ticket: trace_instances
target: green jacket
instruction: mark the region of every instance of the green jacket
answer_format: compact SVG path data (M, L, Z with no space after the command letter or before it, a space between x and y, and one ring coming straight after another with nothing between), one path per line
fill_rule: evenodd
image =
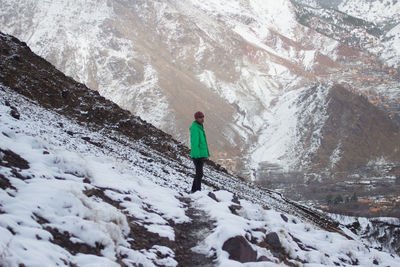
M195 121L194 121L190 128L191 153L191 158L205 158L210 156L209 152L205 133L203 125L200 124Z

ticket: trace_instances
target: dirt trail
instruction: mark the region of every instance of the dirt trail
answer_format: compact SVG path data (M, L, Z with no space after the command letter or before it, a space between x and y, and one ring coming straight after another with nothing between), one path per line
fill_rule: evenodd
M197 253L191 250L192 248L198 245L215 227L215 221L211 220L207 214L204 211L194 208L191 198L183 197L179 200L187 206L186 214L191 220L190 222L174 225L177 245L175 253L175 258L178 263L178 267L190 266L193 267L199 266L204 267L208 267L215 266L216 255L209 257L206 255Z

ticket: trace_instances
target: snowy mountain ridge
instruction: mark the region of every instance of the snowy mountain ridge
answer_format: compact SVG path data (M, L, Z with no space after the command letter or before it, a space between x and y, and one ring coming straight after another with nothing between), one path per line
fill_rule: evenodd
M1 61L0 86L0 254L1 264L5 266L138 266L255 266L334 265L349 266L353 264L395 266L400 258L396 255L370 247L369 241L358 236L321 213L295 203L275 192L259 188L224 172L211 162L206 165L204 191L191 195L186 193L190 186L193 169L186 149L166 134L128 113L84 86L65 76L48 63L32 53L28 47L11 36L0 34Z
M353 47L361 48L367 51L372 55L377 56L383 64L393 67L398 68L399 64L399 55L400 39L399 35L400 25L400 5L397 1L385 0L367 1L363 0L355 1L339 1L339 3L330 1L318 0L320 1L292 1L297 5L310 5L316 14L322 18L323 23L316 23L314 20L314 25L308 25L314 29L329 36L334 36L334 39L343 41ZM324 25L327 21L329 25Z
M360 0L362 1L352 1L346 0L341 3L338 7L339 10L350 15L369 21L379 23L386 21L398 21L400 17L400 3L397 1L388 0L372 1Z

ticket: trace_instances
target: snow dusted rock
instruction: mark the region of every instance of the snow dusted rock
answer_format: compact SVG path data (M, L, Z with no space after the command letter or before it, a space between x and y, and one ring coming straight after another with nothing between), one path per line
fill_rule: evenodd
M237 236L229 239L223 244L222 249L228 252L229 254L229 259L241 262L241 263L252 262L256 261L257 259L257 252L253 250L251 246L243 236Z
M274 249L278 249L282 248L282 246L278 236L277 233L274 232L272 233L267 234L265 238L265 242L269 245Z
M14 167L22 170L24 169L28 169L29 167L29 163L24 159L17 154L10 150L4 150L0 148L1 156L1 162L3 166L10 167Z
M10 113L12 117L19 120L20 119L20 115L17 108L13 107L11 107L11 109Z
M274 256L275 257L280 259L283 260L285 259L285 252L284 248L283 248L278 235L276 232L273 232L266 235L264 241L260 243L260 246L263 247L268 248Z

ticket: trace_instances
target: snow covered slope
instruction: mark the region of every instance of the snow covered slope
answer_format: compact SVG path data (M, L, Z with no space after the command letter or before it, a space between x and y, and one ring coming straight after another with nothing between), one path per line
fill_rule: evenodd
M325 215L284 198L278 193L256 187L222 171L210 161L206 166L204 191L187 195L193 173L187 150L168 135L123 110L82 85L65 76L44 60L34 55L25 45L14 38L0 34L1 56L0 93L0 259L2 266L154 266L291 266L295 265L314 266L328 265L395 266L400 260L398 256L369 247L365 241L345 228L339 226Z
M296 13L302 13L302 10L313 10L314 15L307 18L314 22L308 25L314 29L344 43L348 44L352 47L368 51L371 55L379 57L381 62L390 67L399 68L400 56L399 44L400 40L398 35L400 22L400 4L398 1L386 0L374 0L370 1L364 0L349 0L327 1L323 0L311 1L298 1L292 0L293 4L302 6ZM303 17L299 21L304 24L304 19L308 20Z
M323 169L341 171L354 169L366 163L364 160L368 159L375 163L382 154L388 162L396 163L400 157L399 151L400 147L399 127L392 122L383 112L370 103L366 98L350 92L340 85L334 84L315 84L312 88L308 87L287 93L284 97L286 98L284 105L278 105L273 108L272 124L260 133L260 145L255 145L251 154L253 158L252 162L260 162L265 161L280 166L295 166L290 171L294 171L311 166L309 170L317 171ZM281 147L290 148L290 150L282 151Z
M363 0L343 0L338 7L339 10L353 16L361 18L365 20L377 23L381 23L387 21L393 21L397 20L399 23L400 15L400 4L398 1L388 0L375 0L371 1Z
M384 30L384 35L381 37L383 49L379 52L379 56L383 59L385 63L391 66L399 67L400 55L400 1L383 0L367 1L363 0L355 1L348 1L348 0L341 3L338 8L341 11L354 16L376 24Z

